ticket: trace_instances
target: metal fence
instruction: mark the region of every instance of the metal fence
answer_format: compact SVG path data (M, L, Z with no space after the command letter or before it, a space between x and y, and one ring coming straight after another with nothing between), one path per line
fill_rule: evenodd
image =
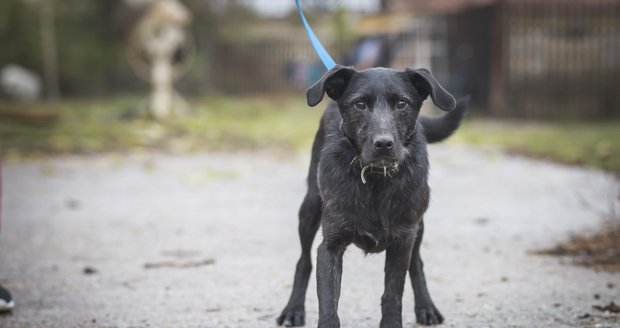
M507 1L501 10L503 33L503 72L505 87L505 108L501 114L511 116L527 118L549 118L556 117L589 118L620 117L620 2L605 0L564 0L560 1Z
M227 93L278 93L301 90L318 80L325 71L318 59L308 40L302 38L295 40L274 38L251 41L234 41L218 40L213 47L211 65L212 88ZM327 44L330 51L336 58L346 49L347 45L343 44Z
M411 30L401 31L399 36L390 36L391 65L395 67L418 66L430 67L441 81L453 90L474 94L480 112L495 116L529 118L603 118L620 117L620 0L506 0L493 3L486 9L478 7L460 14L436 15L431 20L427 17L412 17ZM213 47L210 66L211 88L232 93L284 92L303 89L319 78L324 71L306 38L292 39L274 38L249 42L219 41ZM473 46L473 59L464 63L471 74L463 74L464 68L455 64L463 52L458 45L463 42ZM329 50L340 64L344 54L354 48L354 44L326 44ZM470 32L457 31L466 27ZM460 20L455 26L451 21ZM466 23L461 20L468 16Z

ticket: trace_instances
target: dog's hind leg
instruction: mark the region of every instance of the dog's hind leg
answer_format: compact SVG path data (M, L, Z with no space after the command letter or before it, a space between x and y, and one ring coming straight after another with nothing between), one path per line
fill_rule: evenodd
M309 278L312 271L311 251L312 245L320 224L322 209L322 202L317 181L317 172L319 159L324 140L324 125L322 121L313 143L311 160L307 180L308 186L308 190L299 211L299 223L298 230L301 246L301 255L297 263L294 280L293 289L288 302L281 314L277 319L277 324L282 326L291 327L301 326L305 325L305 299Z
M278 325L289 327L303 326L305 323L305 307L304 307L306 292L310 275L312 270L311 252L312 244L320 224L321 210L321 200L318 194L309 191L303 202L299 212L299 234L302 252L296 266L293 289L290 297L288 303L277 320Z
M421 220L416 236L409 268L410 277L414 292L416 321L420 324L425 325L430 325L441 324L444 320L443 316L435 306L431 298L427 288L425 277L423 270L423 263L420 254L420 246L423 238L424 228L424 224Z

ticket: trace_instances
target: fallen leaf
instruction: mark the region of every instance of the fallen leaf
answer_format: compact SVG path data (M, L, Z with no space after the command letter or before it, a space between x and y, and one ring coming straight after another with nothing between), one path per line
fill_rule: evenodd
M604 306L597 305L591 306L595 309L604 312L616 313L620 313L620 306L615 304L614 302L610 302L610 303Z

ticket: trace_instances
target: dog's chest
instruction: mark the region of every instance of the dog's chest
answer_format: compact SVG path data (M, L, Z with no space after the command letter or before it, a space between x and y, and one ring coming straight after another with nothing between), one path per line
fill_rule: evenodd
M393 241L405 240L407 236L414 232L428 206L429 192L426 166L402 165L398 172L392 175L368 174L365 181L360 180L360 171L350 166L351 159L324 153L319 165L317 176L319 192L322 202L322 221L324 237L342 244L353 243L367 252L381 252Z
M415 200L405 195L399 195L384 189L379 192L375 192L371 189L367 190L357 190L350 193L351 197L354 198L347 201L357 204L356 208L350 212L350 217L346 220L352 234L352 242L357 246L367 252L382 252L393 240L405 240L406 236L414 232L417 221L415 215L415 208L420 204L416 204Z

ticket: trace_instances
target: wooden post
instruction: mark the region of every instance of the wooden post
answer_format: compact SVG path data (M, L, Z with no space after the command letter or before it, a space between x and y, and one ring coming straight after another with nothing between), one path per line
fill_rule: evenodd
M380 9L382 13L386 13L390 7L390 1L388 0L381 0L380 3Z
M504 33L504 29L507 23L502 16L505 12L506 1L494 5L493 14L493 19L492 23L493 29L491 36L491 45L489 87L489 97L488 104L490 113L495 116L505 116L507 112L506 103L506 95L505 88L506 82L505 65L506 57L505 49L507 40L503 39L508 36Z

